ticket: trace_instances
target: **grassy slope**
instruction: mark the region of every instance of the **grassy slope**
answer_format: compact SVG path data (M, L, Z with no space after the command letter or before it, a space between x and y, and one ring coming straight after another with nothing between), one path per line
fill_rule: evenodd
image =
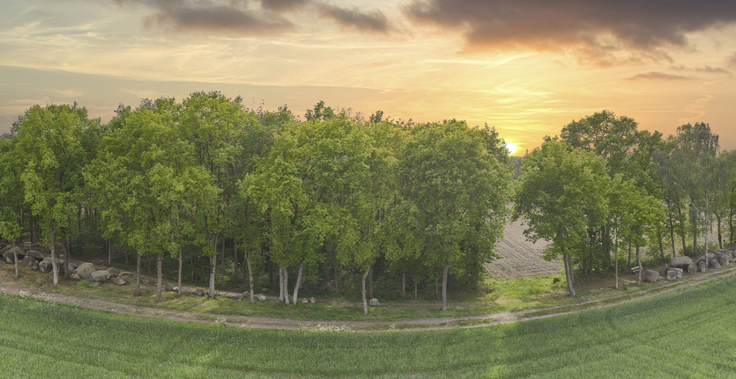
M420 377L540 377L559 378L634 377L641 378L682 377L723 378L736 376L736 330L733 325L736 308L736 278L730 278L679 292L608 308L538 320L482 328L369 334L254 330L172 322L105 313L0 294L0 355L2 362L0 377L186 377L298 376L371 377L378 375L403 377L413 375Z

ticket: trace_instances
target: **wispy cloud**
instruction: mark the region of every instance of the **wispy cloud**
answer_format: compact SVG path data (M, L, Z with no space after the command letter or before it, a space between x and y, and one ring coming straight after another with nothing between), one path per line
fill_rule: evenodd
M447 28L455 28L465 33L465 51L525 49L562 52L572 51L586 61L605 65L634 60L670 60L666 48L689 46L688 34L719 26L736 23L736 2L729 0L717 0L705 2L694 0L680 0L675 2L667 0L567 0L562 2L545 0L415 0L405 8L406 15L417 24L425 23Z
M386 17L382 12L378 10L371 12L364 12L357 9L348 9L326 4L319 4L318 9L321 15L335 21L343 27L353 28L360 31L367 32L387 33L390 29L390 25Z
M284 12L290 11L301 8L308 4L309 0L261 0L261 6L265 9L279 13Z
M649 72L647 73L643 73L624 79L630 81L651 80L668 81L675 81L692 80L693 78L685 76L675 75L668 74L660 72Z
M701 73L712 74L718 74L722 75L733 76L732 72L728 70L721 67L714 67L707 65L706 66L689 68L684 66L673 66L672 69L678 71L689 71Z

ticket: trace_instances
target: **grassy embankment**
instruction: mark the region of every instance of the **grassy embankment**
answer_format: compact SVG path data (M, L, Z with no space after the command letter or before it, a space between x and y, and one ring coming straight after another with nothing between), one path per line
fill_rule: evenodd
M184 378L211 377L301 377L318 376L341 377L469 377L598 378L619 377L656 378L669 377L732 378L736 373L736 329L732 327L736 308L736 278L729 278L630 303L568 315L480 328L387 333L340 333L330 332L257 330L150 319L84 309L36 300L0 295L0 353L3 362L0 377L114 378L127 376Z
M142 286L142 296L134 296L134 283L119 287L109 282L91 288L88 281L66 280L62 277L58 286L51 285L51 275L22 266L19 280L11 279L12 265L0 264L0 274L6 284L68 295L129 305L228 315L268 317L323 321L381 321L386 322L427 318L459 317L578 304L582 302L621 296L638 296L642 291L664 286L665 282L628 286L622 285L618 290L613 288L609 280L600 280L578 286L578 297L568 298L563 276L544 276L521 278L510 280L488 278L478 291L473 293L451 294L449 312L441 312L441 302L433 300L399 300L388 302L379 307L371 307L369 316L364 316L362 307L359 303L336 300L329 297L317 297L318 303L286 306L274 299L250 304L247 300L241 301L223 298L214 301L192 295L180 296L173 292L164 292L164 301L155 302L155 286Z

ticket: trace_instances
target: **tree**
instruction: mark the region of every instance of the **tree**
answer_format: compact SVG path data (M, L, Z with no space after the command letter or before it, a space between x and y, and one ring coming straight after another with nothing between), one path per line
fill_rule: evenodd
M721 174L723 162L719 158L719 150L718 135L713 135L708 124L696 123L695 125L687 124L682 126L677 129L676 145L670 151L664 152L660 151L655 158L666 179L670 181L687 200L690 206L697 214L696 216L702 215L703 231L705 242L705 255L707 268L708 234L712 212L712 207L718 195L718 181ZM694 240L693 250L697 252L697 240Z
M53 284L58 284L58 271L55 248L56 243L55 232L67 225L69 220L68 216L74 209L73 193L82 185L82 168L85 163L85 152L81 143L83 131L89 124L86 109L75 105L48 105L44 108L36 105L27 110L12 127L17 133L16 151L23 152L16 155L21 167L21 180L24 186L25 201L31 205L34 215L41 216L43 228L47 231L47 242L50 246L53 274Z
M406 220L407 224L417 224L412 230L415 234L413 238L422 252L424 264L433 269L442 269L442 309L447 310L447 280L450 269L458 278L465 273L464 257L474 255L477 263L484 263L495 257L493 247L501 236L508 212L506 206L511 196L511 168L497 158L487 146L488 136L483 129L470 129L466 123L453 120L440 123L421 124L412 129L410 138L406 144L399 164L402 214L414 217Z
M575 296L573 272L573 258L583 260L587 247L588 229L601 226L607 215L605 194L607 185L610 180L605 170L605 159L590 152L572 149L564 141L548 140L539 147L527 155L522 168L523 173L514 208L514 219L525 218L529 227L524 231L525 237L534 242L542 238L551 241L545 252L545 260L562 256L564 264L569 296Z

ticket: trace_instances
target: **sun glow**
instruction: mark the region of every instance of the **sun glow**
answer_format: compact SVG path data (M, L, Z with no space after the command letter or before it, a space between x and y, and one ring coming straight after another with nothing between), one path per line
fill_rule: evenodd
M511 142L505 142L506 147L509 152L509 155L513 155L518 149L519 143Z

